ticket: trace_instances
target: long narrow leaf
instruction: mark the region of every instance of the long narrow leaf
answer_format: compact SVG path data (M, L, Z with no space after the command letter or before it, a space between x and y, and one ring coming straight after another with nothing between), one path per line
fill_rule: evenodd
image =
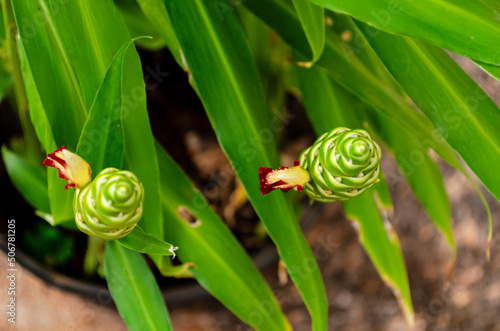
M317 61L321 55L325 44L325 33L324 10L323 8L310 2L307 0L293 0L293 3L296 9L297 13L309 42L311 50L313 63Z
M175 250L179 247L176 247L171 244L165 242L151 235L146 233L137 225L132 232L121 239L117 240L117 242L128 249L143 253L156 255L169 256L175 256Z
M8 149L6 146L2 146L2 158L9 176L15 186L22 195L35 209L46 213L50 213L50 208L48 196L47 179L46 172L40 167L32 165L21 157Z
M32 2L26 7L19 2L13 3L16 19L22 23L17 22L19 29L23 29L25 34L21 34L21 41L18 45L18 52L21 64L22 73L29 105L30 116L39 140L49 153L62 145L66 145L72 149L76 148L75 136L79 133L84 117L84 111L83 101L75 84L74 77L63 51L54 45L58 39L56 32L48 22L51 22L45 11L40 16L45 19L45 25L34 36L31 23L25 17L33 14ZM72 202L73 198L73 191L64 189L64 180L59 177L56 169L49 169L47 177L51 211L54 224L58 224L73 218ZM49 80L54 84L46 84ZM20 8L16 14L17 5ZM40 52L44 56L37 56Z
M365 27L365 31L374 36L378 32L369 26L374 26L385 31L409 36L429 42L437 46L480 61L493 64L500 64L500 54L497 47L500 42L500 24L498 17L500 6L496 0L473 1L465 0L421 0L417 1L405 0L390 2L383 0L362 0L358 1L344 0L311 0L311 1L331 10L348 14L370 25Z
M354 199L343 203L345 213L347 218L353 222L358 233L359 239L384 281L391 289L400 303L410 329L413 329L414 321L414 314L411 300L407 273L399 241L396 233L388 221L381 216L378 210L375 198L373 196L373 187L356 199Z
M89 162L97 173L106 167L122 168L124 142L122 122L123 104L124 104L122 87L123 83L123 66L125 57L127 50L133 41L128 41L120 48L114 57L108 68L103 82L98 91L92 106L89 112L89 116L83 128L76 153Z
M451 208L444 185L442 177L436 164L430 157L422 142L395 121L381 112L375 113L369 108L360 104L360 102L353 99L354 97L337 85L332 92L341 99L348 98L354 108L366 108L365 113L360 115L370 122L372 129L394 154L402 172L433 221L446 237L453 256L456 250L451 225ZM330 12L335 22L333 28L338 35L350 31L352 39L343 41L344 45L357 54L364 64L370 67L372 71L378 73L380 78L385 78L385 82L404 95L404 91L392 77L387 77L387 69L383 64L353 20L349 16Z
M107 69L115 54L125 42L131 41L128 30L119 11L111 0L72 1L62 6L56 0L37 0L53 17L49 15L51 31L58 36L58 48L65 51L64 63L69 63L75 72L71 77L78 80L83 97L79 99L81 104L91 106L99 87L103 82ZM157 163L154 145L146 107L145 87L139 58L135 49L131 48L124 57L121 102L123 127L125 143L124 165L135 173L143 184L146 192L142 227L146 230L161 239L163 235L159 197L158 179ZM58 85L45 83L57 79L53 75L46 78L44 83L52 94L59 96ZM65 103L58 98L58 105L64 108L66 116L70 116L74 112L69 103ZM56 140L57 145L71 145L66 141L60 142ZM64 127L65 120L57 119L60 126ZM49 192L53 191L49 179ZM81 129L72 134L80 135ZM42 53L51 52L51 48ZM30 8L35 7L30 1ZM31 68L35 77L36 72ZM57 185L52 185L55 190Z
M179 41L177 39L165 7L164 0L136 0L144 14L151 23L159 32L179 65L185 69L185 64L183 63Z
M481 180L491 193L500 199L500 175L495 170L500 160L500 133L497 129L500 125L500 110L486 94L445 52L431 45L405 37L393 35L381 31L377 36L369 38L370 43L392 74L418 106L435 125L441 134L460 155ZM489 216L489 244L492 234L492 222ZM390 52L387 47L392 47Z
M241 29L233 14L226 13L224 21L220 20L212 3L208 0L182 1L181 0L166 1L167 10L180 43L190 72L195 81L200 96L221 145L230 160L252 203L271 237L275 243L291 277L297 286L311 314L314 330L325 330L327 322L327 305L326 296L318 266L310 249L296 221L296 216L289 201L284 195L276 192L265 197L261 196L257 175L259 166L271 166L275 167L279 165L276 145L274 141L270 113L266 108L264 97L257 72ZM297 265L302 265L306 261L312 265L305 274Z
M377 120L379 127L377 131L384 139L387 143L387 148L393 152L403 175L407 179L416 195L426 210L430 217L445 237L452 252L452 261L454 260L456 249L451 222L451 206L449 201L441 174L437 165L430 157L427 151L418 140L407 132L400 125L388 118L379 114Z
M322 56L317 63L328 70L331 76L341 85L377 110L388 114L418 137L429 147L433 148L440 156L455 167L460 168L460 163L452 148L443 139L431 139L434 127L430 121L421 114L392 86L385 83L385 79L380 79L358 58L356 53L343 47L339 36L329 32L327 36L324 52ZM246 0L245 5L270 26L275 29L278 34L296 50L303 55L308 53L309 46L304 32L292 6L286 0L270 0L265 3L257 0ZM365 49L358 49L362 53ZM280 17L279 21L274 17ZM383 71L377 71L378 75Z
M172 329L167 310L159 288L153 275L140 253L130 250L114 241L108 241L106 244L104 264L106 278L111 294L120 314L125 321L130 331L141 331L145 330L158 331L168 331Z
M85 120L87 109L80 90L78 81L70 63L67 53L61 42L61 38L53 20L49 4L44 0L21 0L12 2L14 13L20 36L30 68L54 138L57 146L67 145L69 149L75 150L81 129ZM38 18L36 27L32 22L33 16Z
M406 269L397 237L388 220L384 220L380 213L387 214L387 210L392 210L392 205L385 180L376 184L366 192L359 197L343 203L346 216L353 222L355 228L358 232L360 241L367 252L385 283L391 288L398 300L410 327L414 322L414 314L410 294ZM314 66L309 69L297 68L306 109L314 128L318 135L340 126L345 126L357 129L362 127L363 113L358 101L334 84L324 69ZM377 204L386 210L379 211Z
M161 172L161 195L166 229L165 239L180 247L176 252L183 263L193 262L196 266L190 270L201 285L244 321L258 330L290 330L290 326L270 289L256 269L247 255L231 233L210 207L200 192L195 189L189 179L162 148L158 145L157 150ZM259 315L259 320L253 317Z
M102 0L68 1L62 6L58 0L36 0L35 2L45 2L50 10L54 26L59 36L62 47L66 49L67 59L75 69L87 109L91 107L97 91L101 85L109 64L116 53L120 48L130 37L119 11L112 0Z

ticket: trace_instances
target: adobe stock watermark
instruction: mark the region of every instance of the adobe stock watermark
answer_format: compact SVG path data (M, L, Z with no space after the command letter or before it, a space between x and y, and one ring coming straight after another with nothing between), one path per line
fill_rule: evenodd
M17 309L16 294L16 282L17 276L16 253L16 248L15 244L16 238L16 233L15 229L16 221L13 219L9 219L7 222L8 231L6 241L7 239L7 270L6 268L8 283L7 281L8 287L6 290L8 296L7 309L7 319L9 323L15 324L17 316L16 313Z
M299 286L303 283L312 283L313 280L311 279L312 273L318 270L318 266L317 262L323 262L328 260L334 253L339 244L333 240L333 236L329 234L326 238L318 238L316 245L312 248L314 257L309 257L300 262L293 265L288 269L294 276L294 282ZM277 313L274 303L270 300L264 300L260 302L258 301L252 301L253 310L246 316L246 320L254 326L259 326L263 324L266 318L269 318L272 314ZM285 290L279 288L274 290L274 295L278 302L285 303L289 297ZM237 329L239 331L246 330L248 327L244 325L239 325Z
M82 321L88 323L92 323L98 317L96 309L97 309L96 305L104 306L108 306L113 304L113 300L109 292L105 290L98 290L96 297L87 297L83 300L78 300L78 304L74 308L74 310L76 317L75 321L71 321L64 326L64 331L76 331L81 330L82 324L81 326Z
M50 10L45 2L40 2L40 6L39 10L34 13L30 20L25 17L21 17L21 27L19 32L23 39L30 39L34 37L38 34L40 30L45 28L51 24L47 19L46 15L49 15L49 11L52 18L59 14L60 14L61 6L65 6L73 0L52 0L50 3Z
M225 15L229 12L233 12L237 6L241 5L245 0L214 0L212 4L216 11L218 16L221 21L224 21L225 17Z
M437 320L439 316L445 313L451 300L455 297L459 295L459 293L463 291L466 287L450 284L441 294L439 297L434 299L430 301L427 307L421 310L421 314L422 314L420 318L425 320L427 325L431 324ZM454 325L449 325L450 329L459 331L463 329L458 323Z
M382 9L378 10L372 9L370 13L373 20L364 25L364 33L358 34L351 34L353 39L344 40L340 43L340 47L346 60L348 63L352 62L351 57L355 54L359 54L365 48L369 46L369 39L375 37L380 34L382 27L382 29L390 24L394 15L399 15L402 11L402 3L398 0L388 1L386 9Z

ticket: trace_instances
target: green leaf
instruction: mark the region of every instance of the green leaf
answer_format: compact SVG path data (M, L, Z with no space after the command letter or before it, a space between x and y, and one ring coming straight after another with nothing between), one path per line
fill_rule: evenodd
M54 141L51 128L45 113L45 110L39 95L22 43L18 43L18 51L23 79L29 104L29 114L38 138L44 147L46 151L54 151L57 147ZM54 226L74 219L72 206L74 191L64 189L65 183L64 179L59 178L58 173L55 169L48 169L47 176L49 201L50 203L50 213L39 213L38 215L46 220Z
M356 118L369 121L370 127L386 143L386 147L395 154L396 159L405 178L410 184L413 190L433 221L446 238L453 256L456 250L451 223L451 208L442 177L439 169L419 140L398 124L383 114L374 112L361 104L359 100L341 87L330 81L325 71L320 68L315 67L308 69L298 68L301 79L301 86L308 111L309 116L315 125L325 125L324 115L331 117L334 123L345 123L348 127L356 123ZM377 190L378 197L383 207L391 210L392 205L387 203L387 192ZM375 185L376 189L387 186L385 185ZM330 111L321 111L321 109Z
M21 69L23 82L24 82L26 93L29 105L29 113L34 129L39 140L45 150L51 152L56 148L49 122L48 122L42 102L36 86L24 48L22 43L18 43L18 53Z
M327 34L325 48L321 57L317 63L328 70L329 74L342 86L378 111L386 113L404 126L423 141L427 146L432 148L444 159L455 167L460 168L460 163L452 148L438 135L437 140L433 135L434 126L426 117L419 113L393 85L385 83L392 78L388 77L379 77L384 70L373 71L372 62L368 68L356 54L365 52L367 48L357 48L355 52L343 45L339 36L327 29ZM269 0L264 3L257 0L248 0L244 2L248 8L275 30L286 42L303 55L308 53L308 43L299 21L292 6L286 0ZM278 16L281 20L275 20Z
M237 316L257 330L291 330L290 326L270 288L260 275L248 256L229 230L214 212L199 191L195 189L189 179L161 147L157 145L157 152L161 174L161 195L165 224L165 239L179 246L178 256L183 263L194 263L196 267L191 268L191 272L202 286L225 305Z
M209 0L184 1L174 0L165 2L190 72L196 84L201 99L207 112L220 144L230 160L252 203L271 237L277 246L279 253L311 314L313 323L313 330L323 330L327 328L327 300L319 269L312 253L296 221L297 217L287 197L277 192L264 197L260 193L257 177L258 167L263 166L278 167L279 163L273 128L275 123L271 121L255 66L241 29L232 13L227 13L221 21L216 10ZM307 273L298 267L307 262L310 266Z
M50 213L50 206L48 197L47 182L47 174L41 167L37 167L31 164L13 152L9 150L6 146L2 146L2 156L8 175L15 186L25 199L27 201L36 209L46 213Z
M237 16L243 29L256 65L266 97L269 109L271 109L273 120L279 123L283 122L285 107L288 85L290 62L289 64L290 48L282 39L275 35L270 28L244 6L237 6ZM279 137L279 132L276 132L276 136Z
M499 163L500 159L500 133L497 129L500 125L500 110L487 95L445 52L431 45L408 38L389 34L381 31L378 35L368 40L389 70L424 114L434 123L441 134L460 155L493 195L500 199L500 174L494 171ZM492 223L490 218L490 226L489 243L492 233Z
M427 211L433 221L446 237L453 255L456 250L451 225L451 207L447 196L442 177L436 164L429 156L425 147L414 135L384 114L376 113L364 106L367 110L362 116L370 122L370 126L386 144L388 149L393 152L405 177L409 182L413 190ZM359 56L362 61L370 67L373 72L378 72L378 76L386 79L386 83L391 85L401 93L404 94L401 88L393 78L387 79L387 69L373 50L364 36L350 17L345 15L330 13L333 17L335 23L333 27L337 34L341 34L347 31L351 33L351 40L346 40L342 42ZM353 108L364 108L358 100L353 100L354 96L350 95L339 86L334 89L339 98L350 98ZM380 196L381 203L384 197ZM358 50L362 48L362 53Z
M23 133L23 137L25 149L24 153L27 161L35 165L39 165L41 155L40 144L36 136L36 133L30 119L29 108L28 102L22 76L21 65L18 52L18 46L19 42L18 33L10 0L1 0L1 7L4 31L2 31L1 50L0 70L1 74L0 90L1 98L3 98L9 87L12 81L12 99L15 100L15 106L17 110ZM5 79L9 80L8 84ZM6 75L10 76L7 79Z
M125 140L124 141L125 146L124 163L125 167L134 173L143 185L145 190L145 195L144 210L142 218L141 225L144 231L162 239L164 230L160 203L159 190L159 174L158 163L154 144L154 140L151 129L146 104L145 86L140 63L137 53L135 50L128 52L124 63L123 84L124 98L128 98L122 107L122 120Z
M316 62L322 54L325 42L325 33L324 10L323 8L312 3L307 0L293 0L293 3L304 30L305 33L310 45L312 56L312 63Z
M332 19L334 23L327 31L330 38L334 38L339 45L340 49L345 53L347 59L356 58L374 75L380 80L396 94L404 98L408 98L404 91L399 85L389 72L383 63L371 47L368 41L350 16L329 11L327 11L327 15Z
M175 256L175 250L179 247L176 247L157 238L151 235L144 232L140 227L136 226L132 232L126 236L118 240L118 243L127 248L141 253L168 256Z
M500 80L500 66L488 64L483 62L478 61L474 61L474 62L492 76L498 80Z
M128 30L119 11L111 0L100 0L72 1L62 6L55 0L36 0L46 7L44 1L49 3L53 16L50 21L51 31L58 36L58 47L63 50L65 55L64 60L70 63L75 72L72 77L76 77L81 87L81 92L84 96L81 103L90 107L105 77L106 71L114 56L124 43L130 41ZM135 173L144 186L146 192L142 227L149 233L162 238L162 224L159 197L157 160L146 106L145 89L140 60L135 49L131 49L125 54L122 77L122 119L125 149L124 160L125 167ZM64 106L65 113L72 114L68 109L74 109L69 105L58 99L58 105ZM56 87L50 92L58 96L60 92ZM60 126L66 123L60 117L57 122ZM45 81L58 78L50 75ZM49 179L49 192L53 191ZM33 76L37 75L32 67ZM78 138L81 130L77 130ZM43 83L48 86L52 84ZM56 189L55 183L52 187Z
M36 0L35 2L46 2L50 10L54 26L59 36L61 45L66 51L67 59L73 67L82 91L87 109L91 107L96 95L97 91L101 85L109 65L116 53L126 41L130 40L130 36L119 10L111 0L69 1L62 6L60 0Z
M410 326L414 325L414 314L411 301L406 269L397 237L388 221L381 216L387 217L388 211L392 211L392 203L387 185L381 174L381 181L359 197L343 203L346 216L353 221L353 225L358 232L360 241L367 252L385 283L391 288L399 302ZM311 69L297 68L301 88L307 113L318 136L336 127L344 126L352 128L360 128L364 118L363 105L353 96L333 82L325 70L314 65Z
M4 55L0 57L0 100L1 102L4 98L10 87L12 83L12 73L8 70L9 65L8 58ZM7 47L1 47L0 50L3 54L5 54L7 50L5 48ZM0 44L6 45L5 44L5 40L0 40Z
M141 9L135 0L115 0L115 3L119 9L129 30L131 36L151 36L152 38L136 40L135 44L142 48L146 49L149 51L157 51L165 47L166 44L162 37L154 26L150 23L141 10Z
M451 206L446 191L441 173L436 163L432 160L427 151L420 142L420 141L395 122L379 113L377 121L380 127L376 131L381 134L387 143L386 147L392 151L399 165L401 171L405 178L410 184L413 190L432 220L445 237L452 252L452 260L454 260L456 249L451 221Z
M182 58L180 45L171 23L169 16L165 7L164 0L137 0L137 1L145 16L150 22L159 32L171 52L179 65L185 69L185 65Z
M48 4L44 1L12 1L13 9L21 40L18 47L21 59L24 58L23 78L26 79L25 84L29 102L34 101L35 114L30 110L32 119L43 120L39 123L33 122L40 140L45 146L48 152L52 152L55 148L65 145L71 150L75 151L80 131L84 122L87 110L75 75L67 55L66 49L62 46L60 37L55 27ZM48 172L48 188L51 210L56 225L73 217L72 204L73 190L64 190L64 180L59 178L57 169L51 168ZM38 18L36 27L33 22L32 17ZM45 132L45 137L39 136Z
M81 134L76 153L89 162L93 168L95 173L98 173L106 167L122 168L123 151L124 147L123 140L122 114L125 103L123 89L123 66L126 53L133 40L129 40L117 52L109 66L103 82L98 91Z
M104 265L106 277L109 289L120 314L125 321L129 330L133 331L152 330L172 330L167 310L159 288L153 275L140 253L132 251L114 241L108 241L106 245Z
M357 198L343 203L344 210L347 218L351 220L355 229L357 230L359 239L378 271L384 281L391 289L397 298L406 318L410 330L413 329L414 321L414 313L410 293L407 273L399 241L397 235L388 220L381 216L377 207L377 202L373 195L373 187Z
M73 70L66 50L62 44L61 38L54 22L49 1L41 0L21 0L12 2L16 22L29 66L42 104L53 135L54 140L57 146L65 145L71 150L75 150L81 129L85 120L87 110L79 86L79 82ZM37 17L36 25L34 24L33 17ZM58 172L55 168L49 172ZM75 22L72 22L72 27L76 26Z
M343 0L311 0L311 1L331 10L347 14L367 23L363 32L374 36L379 33L373 26L388 32L409 36L429 42L437 46L480 61L493 64L500 64L500 54L497 47L500 42L500 25L499 16L500 6L496 0L473 1L465 0L422 0L418 1L404 0L389 2L382 0L363 0L359 1Z

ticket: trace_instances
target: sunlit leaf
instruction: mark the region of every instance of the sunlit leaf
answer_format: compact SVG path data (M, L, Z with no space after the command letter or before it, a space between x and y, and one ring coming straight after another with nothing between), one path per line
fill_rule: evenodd
M132 232L124 237L118 240L118 243L127 248L142 253L159 255L170 256L175 255L175 250L179 247L176 247L171 244L165 242L151 235L146 233L137 225Z
M317 61L321 55L325 44L325 33L324 10L323 8L312 3L307 0L292 0L298 16L304 29L304 31L309 42L311 50L313 63Z
M210 207L200 192L195 189L189 179L162 148L158 145L157 150L161 172L161 196L166 230L164 239L179 247L178 256L183 263L195 263L191 272L201 285L245 322L258 330L290 330L290 326L270 289L240 245L228 229ZM263 319L253 319L256 313ZM266 309L267 313L261 314L262 309Z
M311 0L311 1L331 10L348 14L368 24L363 28L365 33L375 36L379 33L372 26L389 32L408 36L427 41L435 45L483 62L500 65L500 54L497 47L500 42L500 23L499 18L500 6L498 2L494 0L475 1L461 0L421 0L417 1L403 0L389 2L382 0L363 0L359 1L343 0Z
M213 3L207 0L185 1L175 0L166 2L167 9L191 75L196 83L197 89L221 145L231 162L248 195L251 202L277 247L280 255L312 316L313 330L325 330L327 322L327 301L319 270L312 252L299 227L291 204L284 195L277 192L263 197L260 192L257 174L260 166L279 167L279 162L270 113L266 108L265 99L256 69L241 28L232 13L225 12L224 20L220 19ZM307 262L311 264L310 272L304 273L297 266Z
M409 325L412 326L414 322L414 314L410 296L407 273L398 239L387 218L392 210L392 203L387 185L382 175L382 180L359 197L343 203L345 214L352 222L359 235L359 239L385 283L389 286L398 299ZM355 97L333 82L325 70L317 66L307 69L297 67L306 110L318 136L336 127L349 127L354 129L363 128L363 107Z
M129 330L133 331L152 330L172 330L167 310L157 283L151 271L146 263L140 253L130 250L114 241L107 241L106 246L104 264L107 283L114 301L120 314L125 321Z

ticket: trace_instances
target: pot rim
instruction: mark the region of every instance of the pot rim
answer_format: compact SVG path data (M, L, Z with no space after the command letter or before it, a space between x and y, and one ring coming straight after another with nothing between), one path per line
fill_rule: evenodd
M67 292L73 293L102 304L108 304L112 303L110 291L106 286L83 280L70 277L54 270L26 254L18 249L16 249L16 262L49 285ZM191 283L161 288L162 295L167 304L178 304L201 300L211 297L209 292L204 289L194 278ZM270 240L254 253L249 256L259 271L265 269L278 260L279 256L274 245ZM300 219L301 229L305 232L311 229L322 213L325 207L322 203L308 204L303 207ZM0 250L7 254L8 251L6 238L0 235Z

